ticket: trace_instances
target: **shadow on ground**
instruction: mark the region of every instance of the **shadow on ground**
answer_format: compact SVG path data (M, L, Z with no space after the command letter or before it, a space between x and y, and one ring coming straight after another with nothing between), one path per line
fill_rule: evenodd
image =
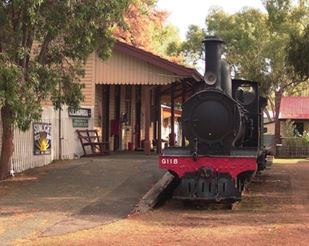
M49 166L28 171L12 179L0 183L0 236L3 244L8 244L17 239L24 238L32 234L45 235L55 235L88 228L103 224L109 223L127 216L139 200L163 174L157 167L157 159L156 155L145 156L141 153L136 154L124 153L98 158L87 158L78 160L58 162Z

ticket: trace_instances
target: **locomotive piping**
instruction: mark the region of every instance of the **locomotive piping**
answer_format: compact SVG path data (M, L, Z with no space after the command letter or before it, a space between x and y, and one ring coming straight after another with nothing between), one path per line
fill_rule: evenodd
M198 140L196 137L194 140L195 144L194 147L194 151L192 155L194 161L196 161L198 157Z

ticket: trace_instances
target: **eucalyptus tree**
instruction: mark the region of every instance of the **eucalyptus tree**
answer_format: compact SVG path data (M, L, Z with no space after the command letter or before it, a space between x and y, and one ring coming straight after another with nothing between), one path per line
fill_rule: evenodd
M288 56L287 57L287 62L293 67L295 72L300 78L304 80L308 80L309 76L309 23L307 23L303 33L293 33L287 47Z
M50 99L57 110L64 104L76 107L83 98L81 91L83 86L78 80L83 74L83 64L90 53L96 50L99 56L103 59L110 55L113 42L111 29L118 23L122 21L122 14L131 0L6 0L0 0L0 102L3 133L0 163L0 180L9 175L10 161L14 148L13 144L14 128L17 127L22 130L27 130L33 120L39 120L42 111L41 102Z
M188 32L187 40L183 43L181 52L187 53L189 58L193 57L193 62L204 56L201 42L205 35L218 35L226 41L226 48L225 57L232 66L232 73L235 78L244 78L254 80L259 82L265 95L269 96L269 107L274 113L274 119L276 123L276 140L279 141L280 134L279 129L279 120L280 102L282 95L292 93L298 85L304 86L304 82L308 82L304 76L300 77L296 66L292 66L287 57L290 51L290 61L293 60L295 65L298 63L307 64L303 69L308 71L308 60L304 56L305 54L300 51L296 54L293 38L301 36L308 24L308 18L309 8L305 1L301 1L294 3L290 0L263 0L266 11L266 13L260 10L251 8L245 8L238 12L230 15L219 8L213 8L207 15L205 28L191 27ZM308 39L303 39L302 43L298 44L304 47ZM292 36L292 44L290 41Z

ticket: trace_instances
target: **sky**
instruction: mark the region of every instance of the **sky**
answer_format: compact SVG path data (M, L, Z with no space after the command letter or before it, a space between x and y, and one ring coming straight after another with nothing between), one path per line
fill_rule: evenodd
M262 3L262 0L218 0L214 1L204 0L158 0L158 8L163 10L167 10L170 14L168 21L170 22L179 29L181 38L185 40L185 35L189 25L194 24L198 25L201 27L205 27L205 19L208 12L209 8L213 6L217 6L222 7L225 11L230 13L234 13L240 10L244 7L251 7L258 8L262 10L265 10Z

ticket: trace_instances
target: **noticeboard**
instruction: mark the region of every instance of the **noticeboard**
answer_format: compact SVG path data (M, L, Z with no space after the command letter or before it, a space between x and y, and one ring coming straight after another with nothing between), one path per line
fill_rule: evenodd
M88 125L89 121L87 118L72 118L72 124L73 128L88 128L89 124Z

